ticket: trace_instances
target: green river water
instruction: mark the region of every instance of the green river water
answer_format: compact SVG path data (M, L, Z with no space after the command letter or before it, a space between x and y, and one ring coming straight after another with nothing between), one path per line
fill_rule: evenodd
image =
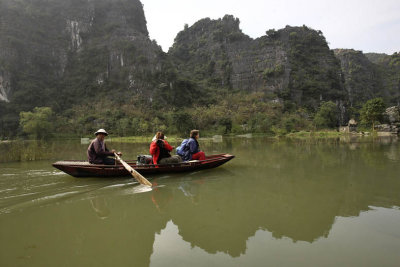
M229 153L236 156L233 160L215 169L188 173L145 176L153 183L154 188L139 185L130 178L74 178L53 168L50 163L63 159L85 159L87 144L80 144L80 140L46 143L28 142L23 144L7 143L0 144L1 153L0 160L0 266L227 266L400 266L400 143L396 138L380 139L277 141L264 138L224 138L222 142L199 142L206 154ZM135 159L137 154L148 154L148 144L132 144L110 143L108 147L123 151L125 159ZM31 161L8 161L17 158Z

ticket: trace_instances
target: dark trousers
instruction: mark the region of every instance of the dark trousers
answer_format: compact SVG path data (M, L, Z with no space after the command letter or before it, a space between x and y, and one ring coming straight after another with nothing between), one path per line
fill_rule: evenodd
M108 165L115 165L115 159L108 157L107 157L103 159L103 164Z

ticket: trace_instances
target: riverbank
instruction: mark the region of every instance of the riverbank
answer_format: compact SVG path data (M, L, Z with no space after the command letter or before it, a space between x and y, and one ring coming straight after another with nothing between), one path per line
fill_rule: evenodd
M283 135L276 135L264 133L229 134L225 135L211 134L204 135L198 140L203 141L210 141L217 142L222 141L223 138L271 138L272 140L284 138L295 139L324 139L339 138L345 136L355 137L360 136L380 136L378 132L371 133L367 132L359 133L346 133L335 130L322 130L318 131L303 131L293 132ZM65 135L62 136L58 135L53 135L53 137L48 140L22 139L4 140L0 140L0 143L8 143L17 141L55 141L72 140L81 139L82 143L89 143L95 136L82 136L84 137ZM150 143L153 137L152 135L138 136L132 136L116 137L109 135L106 139L107 142L114 143ZM189 137L183 137L176 135L167 135L167 141L173 143L181 142L183 140Z
M284 137L291 138L298 138L302 139L307 138L336 138L344 136L352 136L355 134L344 133L336 131L333 131L328 130L324 131L302 131L290 133L285 135Z
M0 163L9 162L19 162L34 161L50 159L58 160L63 159L71 159L86 160L86 150L89 143L93 137L89 138L84 138L53 139L49 140L8 140L5 142L0 142L0 149L6 153L0 153ZM218 135L203 137L199 141L203 148L218 146L226 142L231 143L241 142L245 144L249 142L258 142L261 146L270 143L284 143L288 142L302 144L343 143L361 143L378 142L389 143L398 141L398 135L390 136L366 135L342 133L335 131L325 131L311 132L302 131L282 136L273 136L264 134ZM133 136L131 137L109 137L106 140L110 148L115 148L125 152L124 155L128 158L135 158L137 154L148 153L148 149L152 136ZM177 136L168 136L168 142L175 147L179 146L184 138ZM79 151L79 158L74 158L68 155L67 151ZM65 152L63 158L56 158L55 155L58 155L60 150ZM130 149L131 146L135 146L135 149Z

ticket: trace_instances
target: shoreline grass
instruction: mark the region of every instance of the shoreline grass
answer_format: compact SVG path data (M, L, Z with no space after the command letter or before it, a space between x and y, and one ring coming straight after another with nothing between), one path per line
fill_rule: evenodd
M328 139L346 137L365 137L367 136L378 137L377 133L366 133L365 136L362 132L356 133L345 133L334 130L328 130L310 131L302 131L293 132L281 135L277 134L276 135L268 133L257 133L235 134L232 133L224 135L217 134L213 135L209 133L205 136L203 135L199 140L203 142L212 141L223 138L270 138L271 140L282 139ZM19 138L15 139L0 140L0 144L3 144L21 141L27 142L34 141L54 141L77 140L85 138L90 141L96 137L92 136L76 136L66 135L62 136L58 135L53 135L53 137L46 140L24 139ZM152 135L140 136L117 136L109 135L106 139L107 142L124 143L150 143L153 137ZM166 141L173 143L177 143L189 137L182 137L175 135L168 135Z
M206 144L215 143L220 143L224 140L230 142L229 139L235 139L247 142L247 139L253 139L257 142L278 143L285 142L302 144L303 143L311 144L326 143L364 143L380 141L387 142L388 138L398 138L398 135L382 136L375 134L368 134L356 133L352 134L335 131L325 130L327 131L302 131L290 133L282 136L274 136L267 134L248 134L236 135L232 134L226 135L215 135L211 137L202 137L199 141ZM61 142L68 146L80 144L79 149L84 148L81 146L87 146L94 137L83 137L85 140L70 137L65 139L55 138L47 140L26 140L20 139L0 141L0 148L8 153L3 153L0 157L0 162L25 161L31 161L51 158L55 154L54 145L50 142ZM152 136L111 137L106 138L106 142L117 144L117 143L136 144L150 144ZM185 137L171 135L167 139L172 146L178 146Z
M302 131L290 133L285 135L285 137L290 138L302 138L300 139L309 138L336 138L344 136L351 135L351 134L339 132L340 131L325 130L321 130L323 131Z

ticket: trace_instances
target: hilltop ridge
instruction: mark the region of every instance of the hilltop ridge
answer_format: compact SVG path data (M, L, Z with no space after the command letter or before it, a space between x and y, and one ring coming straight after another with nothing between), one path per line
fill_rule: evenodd
M338 124L344 124L348 118L348 107L359 108L366 100L376 97L383 97L388 105L398 105L400 94L400 56L368 53L347 49L331 50L321 31L312 29L304 25L299 27L288 26L278 30L267 30L265 35L254 39L241 32L239 19L229 14L215 20L204 18L178 33L172 46L166 54L157 43L149 38L143 6L139 0L67 0L63 1L23 0L1 0L0 5L0 127L2 136L13 136L18 132L19 112L42 106L51 107L60 120L57 129L73 133L78 125L85 125L83 132L99 126L110 127L128 127L134 134L133 124L140 123L142 133L172 124L172 114L223 104L229 98L258 99L257 107L269 106L260 113L267 114L272 104L279 106L277 114L297 114L299 120L311 120L323 102L333 101L339 109ZM227 127L236 120L233 115L222 115L214 120L209 120L211 129L223 123ZM263 131L271 131L271 126L283 120L274 120L267 122ZM156 120L150 116L156 110L160 114L169 114L167 118L159 114ZM241 125L249 124L244 118L239 116ZM134 116L136 121L123 121ZM236 114L240 110L230 110Z

